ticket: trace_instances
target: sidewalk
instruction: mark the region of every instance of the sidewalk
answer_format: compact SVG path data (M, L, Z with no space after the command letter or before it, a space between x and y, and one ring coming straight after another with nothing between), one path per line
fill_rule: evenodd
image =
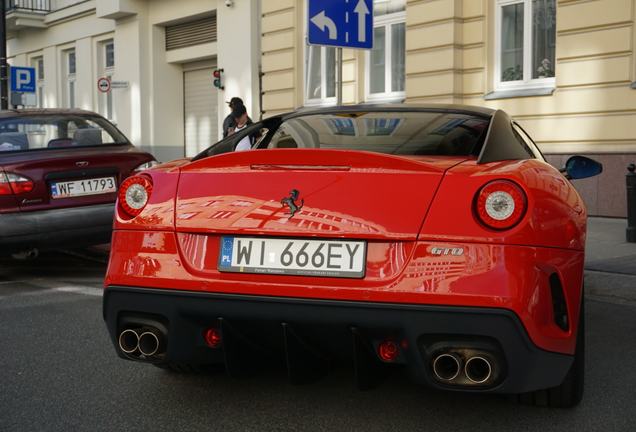
M627 224L625 219L599 218L588 218L588 234L586 248L586 269L611 273L627 274L636 276L636 243L626 243L626 228Z
M592 299L623 304L636 304L636 243L626 243L625 234L627 224L625 219L597 218L589 218L585 265L585 284L587 297Z

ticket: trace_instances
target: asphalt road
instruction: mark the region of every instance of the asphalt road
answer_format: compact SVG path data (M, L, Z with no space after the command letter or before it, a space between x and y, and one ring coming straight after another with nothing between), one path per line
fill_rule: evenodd
M587 289L595 294L588 297L586 393L582 404L574 410L559 410L521 406L508 397L449 393L420 388L399 375L393 376L378 389L368 392L356 391L347 372L337 372L316 384L301 386L290 386L282 373L272 372L246 380L231 379L220 373L200 375L179 375L141 364L119 360L110 344L101 314L101 281L106 266L102 262L56 253L31 263L0 260L0 431L108 431L127 430L178 431L182 430L229 431L320 431L324 430L397 431L636 431L636 301L603 294L608 278L594 274L587 278ZM624 288L636 286L635 279L623 279Z

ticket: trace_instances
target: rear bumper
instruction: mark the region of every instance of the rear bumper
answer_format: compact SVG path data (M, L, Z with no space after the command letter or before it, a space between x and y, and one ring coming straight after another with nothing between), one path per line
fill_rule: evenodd
M5 249L22 249L32 247L69 247L82 246L109 242L112 231L114 204L105 204L41 211L0 214L0 245Z
M354 360L354 371L369 369L360 362L377 362L378 359L362 358L356 352L356 335L364 335L371 347L375 340L391 337L401 341L400 361L418 382L439 388L500 393L519 393L556 386L562 382L573 360L573 356L545 351L533 344L516 314L506 309L416 305L255 296L110 286L104 291L103 314L112 340L120 356L127 358L118 348L117 335L128 325L156 322L166 329L166 352L163 361L200 364L225 363L229 370L234 369L233 361L260 363L266 352L279 359L291 370L300 366L292 364L288 351L290 345L285 327L294 329L293 333L313 347L327 358ZM496 350L502 364L501 380L489 388L472 388L445 386L433 378L430 346L451 340L473 341L488 340ZM219 319L241 337L233 339L232 346L244 354L238 359L223 350L211 349L205 346L202 335L205 328L218 325ZM260 353L248 350L247 346L258 346Z

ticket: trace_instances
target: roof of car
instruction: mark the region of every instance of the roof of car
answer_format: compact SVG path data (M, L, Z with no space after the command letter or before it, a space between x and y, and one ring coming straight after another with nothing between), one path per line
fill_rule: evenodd
M97 113L90 111L78 109L54 108L39 108L35 109L18 109L0 110L0 118L23 117L35 116L50 115L65 115L78 116L76 115L84 116L88 115L95 116L100 116Z
M484 107L455 104L358 104L356 105L350 105L327 107L305 107L289 113L281 115L285 118L315 114L353 113L362 111L367 112L405 112L403 111L420 112L434 111L441 112L456 112L474 114L490 118L495 112L495 110Z

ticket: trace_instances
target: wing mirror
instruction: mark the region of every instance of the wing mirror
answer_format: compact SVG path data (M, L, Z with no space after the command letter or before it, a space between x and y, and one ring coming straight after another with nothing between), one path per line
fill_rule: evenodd
M595 160L581 156L572 156L567 161L565 167L560 170L568 179L582 179L592 177L602 173L603 169L603 165Z

